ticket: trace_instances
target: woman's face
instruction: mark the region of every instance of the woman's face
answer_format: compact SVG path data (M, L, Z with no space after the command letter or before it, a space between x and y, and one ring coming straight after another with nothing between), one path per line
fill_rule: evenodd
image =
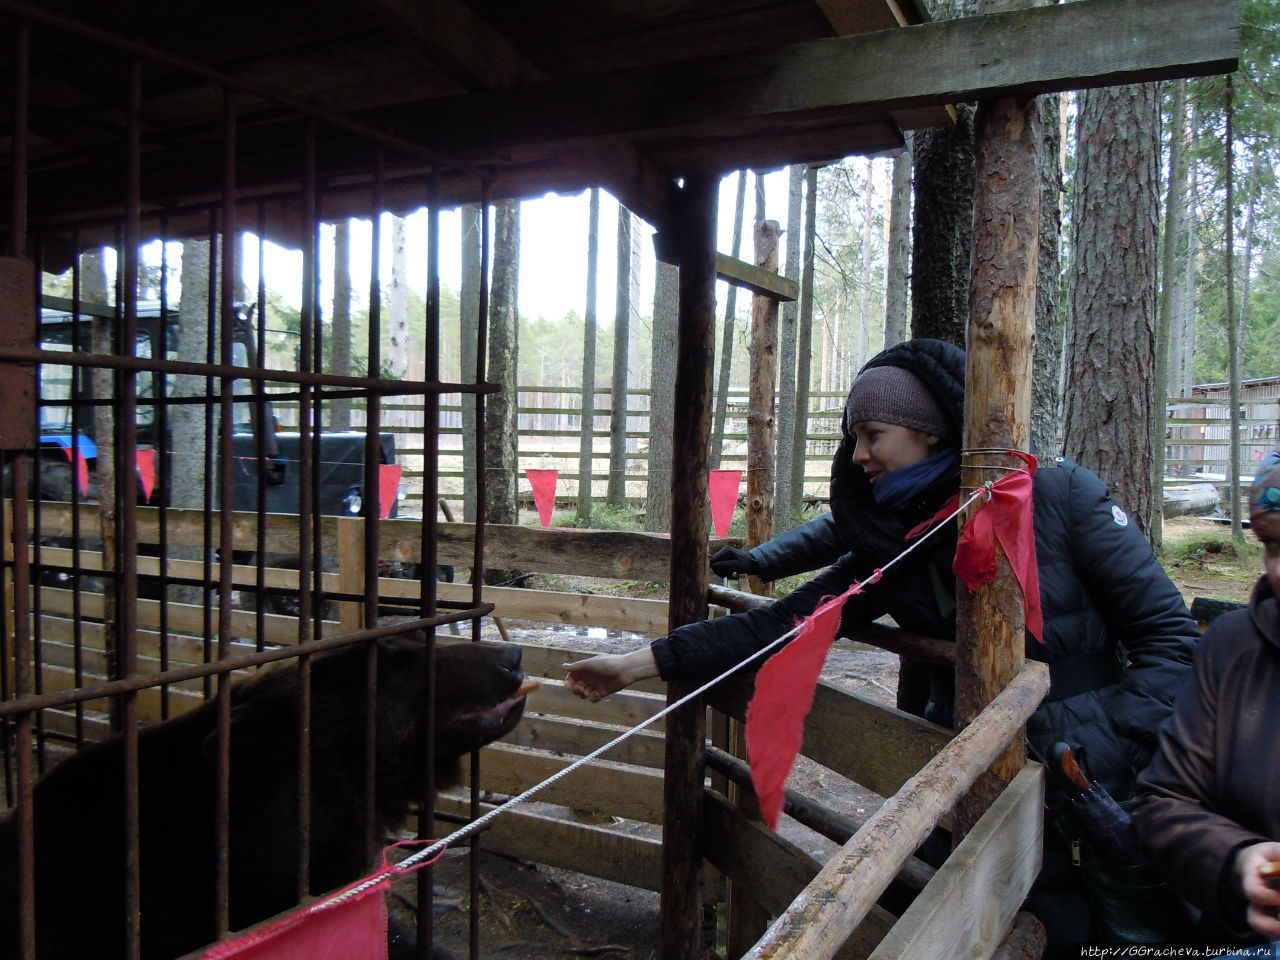
M876 421L858 421L851 426L856 443L852 461L863 469L873 484L883 475L899 468L911 465L927 458L934 453L940 438L908 427Z

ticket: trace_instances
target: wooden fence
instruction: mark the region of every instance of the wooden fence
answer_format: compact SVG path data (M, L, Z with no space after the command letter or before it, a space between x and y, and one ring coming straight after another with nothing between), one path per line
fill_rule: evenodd
M861 823L824 808L821 799L789 793L787 811L842 845L827 864L760 824L743 761L729 753L724 721L714 721L710 765L718 776L705 785L702 832L708 862L757 908L730 924L747 956L888 958L994 956L1041 864L1043 773L1029 763L937 872L912 858L915 849L1021 728L1048 688L1047 670L1031 663L971 725L958 734L826 683L819 686L806 726L805 755L888 800ZM661 722L539 794L538 812L518 807L497 818L481 839L490 850L651 890L660 888L664 737ZM565 691L561 663L579 654L550 645L524 644L524 670L544 683L529 698L525 719L507 739L482 751L479 787L497 796L521 793L664 708L665 685L649 680L593 705ZM670 562L669 539L658 535L488 525L485 529L485 565L624 579L666 580ZM45 586L34 591L33 628L39 653L31 665L44 692L107 679L109 658L100 622L101 600L82 586L78 594ZM482 595L497 617L659 634L667 632L666 602L485 587ZM143 671L186 662L203 663L215 647L202 606L167 603L167 628L162 634L158 604L143 600L137 609ZM326 590L362 584L363 519L326 518L320 533L323 553L338 557L337 572L323 574ZM300 629L293 618L240 609L232 615L233 651L296 642ZM952 657L951 645L873 624L854 639L945 663ZM206 695L197 681L141 691L139 711L149 721L196 706ZM379 524L380 561L418 562L422 523L391 520ZM719 715L741 722L751 693L751 677L722 683L707 698ZM472 527L444 523L437 543L440 562L467 565L473 558ZM171 510L166 515L169 545L200 542L203 515ZM297 518L271 515L264 519L269 552L297 550ZM921 892L900 919L875 905L876 898L895 877ZM71 505L43 503L39 535L67 537L72 529ZM343 599L322 632L333 635L358 622L360 604ZM236 548L256 549L258 524L253 514L235 515ZM378 592L386 599L418 597L417 582L383 577ZM107 704L97 701L83 718L92 739L107 733ZM155 543L159 513L139 510L139 542ZM262 574L270 585L296 588L298 571L281 568ZM442 814L468 815L468 800L448 793L438 803ZM735 608L760 601L715 587L712 600ZM75 719L67 712L45 709L43 728L69 728ZM258 569L233 567L236 589L253 590ZM470 603L471 586L439 584L440 596ZM79 545L79 567L101 566L90 543ZM139 574L157 571L159 560L140 556ZM43 546L43 558L54 562L65 547ZM167 560L169 573L181 572L186 561Z

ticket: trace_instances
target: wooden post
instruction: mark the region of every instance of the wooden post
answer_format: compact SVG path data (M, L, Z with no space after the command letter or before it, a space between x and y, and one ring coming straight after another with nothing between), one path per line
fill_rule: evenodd
M775 385L777 369L779 303L777 299L762 292L753 295L747 430L748 437L747 488L747 549L763 543L772 537L774 504ZM778 221L757 219L754 234L756 266L776 274L778 264L778 244L781 230ZM772 596L772 584L750 574L748 581L750 592L764 596Z
M1035 101L1006 98L980 104L976 122L976 185L967 356L962 497L1016 464L1003 450L1028 450L1040 217L1038 151L1040 139ZM956 690L955 724L959 729L973 719L1014 678L1024 660L1024 617L1022 592L1005 556L998 547L996 581L972 593L958 583ZM1025 737L1017 737L956 807L954 842L960 840L1025 763Z
M707 617L708 538L710 530L709 469L715 298L715 225L718 178L701 175L687 178L674 214L680 273L675 402L671 496L671 556L669 624L671 628ZM702 848L699 829L704 769L705 708L697 701L673 713L667 720L665 769L661 907L661 955L664 960L696 960L700 954ZM680 681L669 684L668 698L677 700L691 688Z

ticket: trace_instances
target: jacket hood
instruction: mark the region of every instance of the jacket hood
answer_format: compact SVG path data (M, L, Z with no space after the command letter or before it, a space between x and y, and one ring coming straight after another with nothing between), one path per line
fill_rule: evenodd
M867 362L859 373L873 367L895 366L915 374L931 392L948 421L949 435L959 439L963 432L963 411L965 391L965 352L954 344L934 339L914 339L897 344L881 352ZM833 515L839 525L849 520L849 513L870 498L871 487L863 470L853 465L854 440L841 416L842 439L833 460L830 495ZM955 484L949 478L941 486L946 488L946 495L939 498L939 503L954 492Z

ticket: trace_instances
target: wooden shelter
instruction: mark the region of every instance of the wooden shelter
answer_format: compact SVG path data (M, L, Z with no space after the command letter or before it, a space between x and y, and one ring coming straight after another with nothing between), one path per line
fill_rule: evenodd
M671 534L670 623L687 623L707 614L707 482L716 276L751 274L715 255L716 183L725 171L896 151L906 131L949 123L957 100L1003 103L988 137L1007 136L1026 97L1043 92L1229 71L1238 53L1239 13L1237 0L1098 0L993 12L969 19L929 23L918 0L697 0L516 3L508 0L346 0L245 5L228 0L112 5L76 0L0 0L0 34L12 66L0 79L0 179L12 186L0 220L5 256L0 265L0 392L6 413L0 444L15 461L12 652L15 685L0 714L17 725L19 810L29 796L32 717L45 702L30 683L26 460L35 442L33 365L51 360L34 349L39 269L61 270L89 245L117 244L128 267L141 240L196 235L228 239L245 227L304 250L305 269L314 277L316 222L381 210L406 211L601 186L658 229L660 257L681 267L672 502L695 505L675 512ZM785 913L752 955L830 956L871 906L875 891L839 879L892 876L911 850L866 864L895 829L921 838L967 788L943 759L912 782L928 803L876 820L870 846L854 847ZM667 722L663 878L663 957L693 957L697 947L704 711L688 707ZM1043 694L1044 680L1010 660L1009 620L960 646L960 673L977 679L962 703L973 716L995 697L998 718L981 744L957 738L949 762L983 769L992 762ZM993 293L991 315L973 318L981 338L1016 387L1031 341L1022 308L1035 275L1006 266L1012 301ZM443 385L430 365L423 383L390 385L376 378L256 371L257 381L289 384L298 391L412 392L431 400L447 389L482 396L487 384ZM138 570L119 571L119 670L123 725L131 727L140 681L132 641ZM233 372L215 362L189 369L153 361L95 359L127 379L140 371L195 372L225 385ZM422 611L437 623L479 616L483 604L445 611L427 584ZM435 567L436 523L424 518L421 562ZM970 388L985 397L1001 394L981 366L971 369ZM126 557L137 520L125 497L120 520ZM228 564L236 532L226 510L218 543ZM231 630L230 579L218 584L225 635ZM365 581L366 621L377 614L377 590ZM223 312L229 316L231 266L223 265ZM366 570L378 544L376 521L366 539ZM1007 783L1022 765L1016 757L1000 768ZM899 955L926 956L917 944L898 944ZM476 533L476 567L482 567L483 523ZM135 290L120 298L130 322Z

